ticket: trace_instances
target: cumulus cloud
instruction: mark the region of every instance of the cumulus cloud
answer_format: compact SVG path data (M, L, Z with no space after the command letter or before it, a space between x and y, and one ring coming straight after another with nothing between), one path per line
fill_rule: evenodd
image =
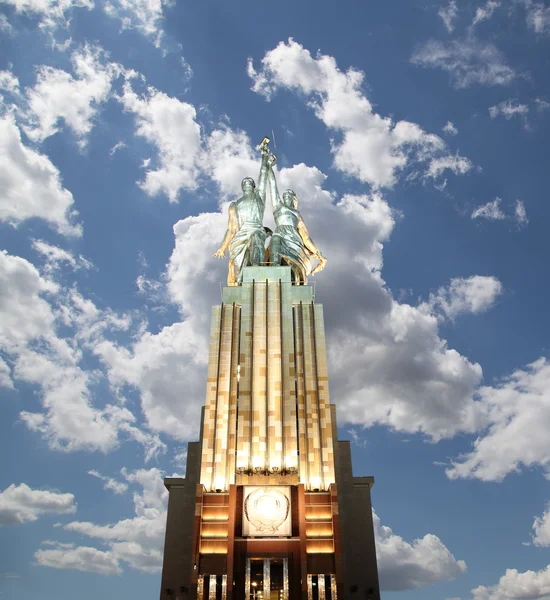
M431 40L416 50L411 57L411 63L428 68L438 68L448 72L455 87L460 88L465 88L474 84L491 85L507 85L513 81L516 76L515 71L507 64L505 59L496 46L490 43L477 40L473 37L445 42Z
M0 357L0 386L9 389L14 389L13 383L11 377L11 370L8 364Z
M541 547L550 547L550 504L541 516L535 518L533 525L534 534L532 536L534 545Z
M147 470L143 469L131 472L122 469L122 474L129 483L139 485L142 489L141 493L135 492L133 496L135 516L109 525L99 525L89 522L74 521L64 526L66 530L100 540L109 547L108 553L114 562L123 561L135 569L147 572L158 572L162 565L162 553L166 520L168 493L163 483L163 473L156 468Z
M58 170L47 157L26 146L22 143L20 131L10 113L0 116L0 178L2 182L2 189L0 193L0 220L16 225L30 218L41 218L50 224L62 235L80 236L82 232L80 225L75 224L77 214L73 207L74 200L72 194L62 186L60 174Z
M495 200L479 206L472 212L471 217L473 219L477 219L482 218L491 221L514 220L519 227L523 227L527 225L529 221L527 215L524 203L522 200L515 200L513 214L506 214L502 209L502 199L497 197Z
M106 331L125 330L129 325L128 318L118 316L110 311L101 311L90 301L83 298L75 288L68 290L41 276L35 267L25 259L0 252L0 349L13 363L12 376L13 382L22 381L38 386L43 410L39 412L21 411L20 418L30 429L42 434L52 448L65 451L84 450L98 450L106 452L116 447L121 433L143 445L148 459L166 448L156 435L140 430L136 425L136 418L127 408L114 404L105 404L100 408L94 406L93 390L99 373L85 370L80 365L84 349L100 341ZM69 339L57 335L60 326L67 330ZM55 311L50 301L56 304Z
M458 131L458 130L455 126L451 121L448 121L446 125L442 128L443 132L447 134L452 136L457 135Z
M163 7L170 4L169 0L112 0L104 3L103 7L105 11L110 17L120 19L123 30L128 29L135 29L147 36L152 38L156 47L160 47L161 42L163 35L162 25L163 17Z
M406 121L395 122L374 112L371 104L361 90L365 74L351 68L345 72L340 71L333 57L319 54L314 58L308 50L290 38L287 43L282 42L275 48L267 53L261 61L262 67L260 71L256 70L251 59L248 64L248 73L253 81L253 90L269 99L276 90L283 88L303 94L319 119L330 129L343 135L341 141L332 140L332 151L336 168L376 187L391 187L405 167L412 165L430 164L446 155L446 144L439 136L425 132L419 125Z
M59 269L63 266L67 266L76 271L80 269L91 269L93 264L82 256L75 257L72 253L59 247L48 243L42 240L33 240L32 245L35 250L45 259L44 272L48 274Z
M542 98L536 98L535 101L537 108L538 111L541 112L550 109L550 102Z
M522 469L541 468L550 472L550 441L547 434L550 421L550 362L545 358L541 358L523 368L517 370L494 385L480 387L477 391L477 395L490 425L473 443L471 451L462 455L452 462L446 473L451 479L464 478L475 478L485 481L501 481L510 473L518 472Z
M456 175L461 175L467 173L473 166L470 160L457 154L454 156L451 155L435 158L431 161L428 169L425 176L435 179L438 178L447 170Z
M505 213L502 211L501 206L502 200L497 197L496 199L478 207L472 212L471 219L484 218L491 221L500 220L504 220L506 217Z
M394 533L389 527L381 525L379 517L373 512L377 557L380 585L382 591L398 591L423 587L427 586L439 581L452 580L466 572L466 563L462 560L457 560L436 535L429 534L410 543Z
M105 476L101 474L95 470L91 470L87 473L103 481L105 489L112 490L115 494L119 495L125 493L129 487L126 483L117 481L117 480L111 477Z
M58 26L66 26L69 21L68 15L75 8L86 8L90 10L94 8L94 4L93 0L2 0L4 4L12 5L19 14L38 16L40 27L44 29L52 29Z
M68 569L100 574L101 575L120 575L122 570L118 561L114 556L112 552L101 551L95 548L82 546L74 548L67 548L65 544L60 544L52 548L40 549L35 552L34 558L37 565L42 566L60 569Z
M487 311L494 303L496 299L502 292L502 284L496 277L475 275L468 278L456 278L451 281L448 287L440 287L436 293L430 295L428 302L422 305L429 312L441 315L442 318L455 319L458 315L466 313L477 314Z
M550 586L550 566L538 571L528 571L521 573L514 569L507 569L505 575L502 576L497 584L493 586L479 586L472 590L473 600L501 600L505 598L507 600L547 600Z
M130 82L126 82L122 94L119 98L125 110L134 114L136 119L136 133L157 148L157 169L147 169L144 181L139 184L145 192L152 196L162 193L166 195L171 202L176 202L181 189L195 190L199 173L197 164L201 147L200 127L196 121L196 111L193 105L169 96L153 88L149 88L145 94L140 96L132 88Z
M32 140L40 142L58 132L61 120L72 130L81 145L85 144L87 136L91 130L100 105L108 99L113 78L121 73L120 67L114 63L105 62L103 50L86 46L73 53L71 59L75 75L59 69L43 65L38 68L36 84L26 91L26 105L21 110L29 124L25 126L25 131Z
M6 35L13 36L15 32L13 27L9 22L5 14L0 14L0 31L4 32Z
M500 1L492 0L488 0L484 6L477 8L472 24L474 26L483 21L488 20L492 17L496 9L500 7Z
M524 202L520 200L515 200L515 219L518 225L522 226L527 225L529 221L527 215L525 207Z
M525 117L529 111L529 106L520 103L516 100L509 99L489 108L490 117L493 119L500 115L504 117L506 120L510 120L513 116L520 116Z
M538 34L546 34L550 33L550 7L544 5L543 3L530 0L524 0L526 11L527 25Z
M43 490L32 489L26 484L22 483L18 485L12 484L0 493L0 525L6 525L21 524L37 520L39 516L51 514L72 514L76 512L76 507L74 495L69 493L60 493Z
M0 71L0 89L16 95L20 94L19 87L19 82L18 77L14 76L12 72L7 70L2 70L4 71Z
M455 0L450 0L447 6L439 8L438 14L442 20L448 32L451 33L454 29L454 22L458 15L458 10L457 5Z

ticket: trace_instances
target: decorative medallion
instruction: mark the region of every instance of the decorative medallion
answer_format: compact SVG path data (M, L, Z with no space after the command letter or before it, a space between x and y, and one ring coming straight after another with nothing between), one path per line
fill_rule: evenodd
M252 487L246 486L244 490L243 523L243 535L256 536L291 536L290 504L290 488L281 486Z

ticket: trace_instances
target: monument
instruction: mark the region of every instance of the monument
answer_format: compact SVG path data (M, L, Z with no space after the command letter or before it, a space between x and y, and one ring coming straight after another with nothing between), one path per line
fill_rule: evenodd
M186 478L165 478L169 499L160 600L349 600L380 599L370 494L374 478L353 476L349 441L338 441L335 405L330 404L323 309L316 301L307 277L321 271L327 262L311 238L298 209L296 194L289 189L280 197L273 168L276 160L269 150L269 138L261 142L261 167L257 185L249 176L242 181L242 197L230 205L227 231L215 256L222 257L229 250L228 286L222 290L222 304L212 308L206 399L202 414L200 442L189 442ZM263 224L268 185L276 227L272 235Z

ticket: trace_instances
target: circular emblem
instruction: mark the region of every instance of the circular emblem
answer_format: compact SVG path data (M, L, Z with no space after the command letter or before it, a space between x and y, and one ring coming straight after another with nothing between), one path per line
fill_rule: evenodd
M275 534L286 520L289 514L290 508L290 504L289 500L285 494L279 490L267 487L254 489L246 498L244 504L244 512L247 519L255 530L256 533L271 534Z

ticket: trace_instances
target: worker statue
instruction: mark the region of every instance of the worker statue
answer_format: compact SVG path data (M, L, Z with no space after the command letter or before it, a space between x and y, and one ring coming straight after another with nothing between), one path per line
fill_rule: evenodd
M298 208L298 200L295 191L288 189L284 192L282 198L280 197L273 167L276 158L272 154L268 159L269 170L268 177L273 214L276 226L269 245L269 259L272 266L287 265L291 267L293 282L298 285L307 283L307 277L320 271L325 267L327 260L318 249L311 238ZM318 262L312 271L311 257L317 258Z
M262 159L257 187L252 177L246 177L241 184L243 195L229 206L228 225L223 241L214 256L224 258L225 252L229 248L228 286L235 286L241 284L244 266L270 264L274 266L286 265L291 267L293 282L298 285L307 283L307 277L321 271L328 261L320 252L312 240L298 209L298 201L294 191L286 190L280 198L273 167L277 158L268 150L269 138L265 137L260 145ZM266 189L269 181L272 208L276 227L266 254L266 240L271 231L263 226L266 198ZM311 257L317 258L318 264L312 269Z
M269 138L264 138L260 146L262 159L257 187L252 177L245 177L241 183L243 195L229 205L228 226L223 241L214 256L222 259L225 255L225 251L229 249L228 287L238 285L242 280L243 268L247 266L265 264L265 247L268 230L263 226L263 220L265 209L269 152Z

